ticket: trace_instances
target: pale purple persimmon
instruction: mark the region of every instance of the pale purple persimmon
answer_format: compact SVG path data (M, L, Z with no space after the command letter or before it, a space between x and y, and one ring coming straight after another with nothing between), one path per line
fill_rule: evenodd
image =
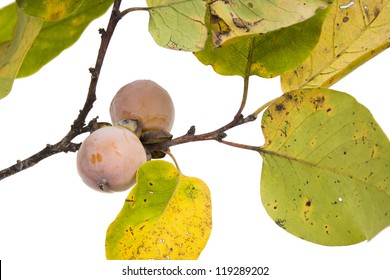
M114 124L123 119L130 119L139 121L142 126L142 131L155 130L162 130L170 132L173 125L175 115L174 106L171 98L167 91L155 82L150 80L136 80L122 87L113 98L110 107L110 112L112 123Z
M77 155L77 170L83 181L90 187L96 190L106 192L117 192L127 190L135 184L137 170L142 163L146 161L146 154L144 148L139 139L134 133L124 128L117 126L107 126L99 129L91 133L82 143Z

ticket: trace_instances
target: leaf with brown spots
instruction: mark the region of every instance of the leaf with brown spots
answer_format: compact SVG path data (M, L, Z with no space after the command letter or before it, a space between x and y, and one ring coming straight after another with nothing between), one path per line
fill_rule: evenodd
M318 10L326 8L330 2L323 0L277 0L257 1L249 0L233 1L217 0L215 1L210 1L210 13L214 22L219 26L224 28L215 28L212 30L213 46L217 47L228 44L244 36L251 36L260 34L264 34L290 26L306 20L315 15Z
M285 94L272 104L263 116L262 125L265 141L261 154L264 159L261 182L261 195L263 204L270 217L285 230L305 240L324 245L348 245L371 239L380 231L390 225L390 144L388 139L367 109L348 94L327 89L308 89L293 91Z
M240 37L235 42L216 48L213 44L214 37L210 34L204 50L194 53L197 58L205 65L211 65L216 72L223 75L239 75L243 77L247 75L256 75L267 78L271 78L293 69L308 57L317 44L320 34L322 25L328 11L327 9L320 10L312 17L304 21L270 32L261 35ZM219 28L220 23L211 23L211 28ZM246 73L248 65L250 68L250 73Z
M210 235L212 223L211 212L211 200L209 190L206 184L197 178L184 176L171 164L164 161L157 160L147 162L140 167L137 174L137 184L130 192L121 211L115 220L108 228L106 238L106 258L116 260L133 259L142 260L149 259L162 260L166 259L177 260L190 260L197 259L205 246Z
M318 44L310 56L299 66L281 76L282 86L284 92L302 88L329 87L341 79L361 65L386 49L390 46L390 0L378 0L344 1L339 0L334 2L332 8L323 25L320 39Z
M150 8L149 11L150 16L149 25L149 31L156 43L163 47L176 50L191 51L199 51L203 48L207 38L207 28L205 22L205 18L207 7L205 1L201 0L146 0L147 3Z

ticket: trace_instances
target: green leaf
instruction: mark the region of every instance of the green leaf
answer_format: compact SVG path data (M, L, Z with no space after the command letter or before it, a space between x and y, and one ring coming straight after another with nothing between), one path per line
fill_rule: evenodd
M7 6L0 9L0 44L11 41L17 21L17 9L15 4L11 4Z
M268 214L276 223L287 231L305 240L324 245L348 245L371 239L379 232L390 224L390 144L387 137L378 125L369 111L348 94L327 89L308 89L293 91L285 94L272 104L263 116L262 127L266 141L261 153L264 159L261 182L261 195L263 204Z
M322 33L318 44L311 55L300 65L296 69L282 75L282 87L285 92L300 88L329 87L338 81L361 65L386 49L390 46L390 1L372 0L363 2L355 1L346 2L340 1L335 1L329 14L323 25Z
M217 48L214 47L212 35L210 35L204 50L194 54L204 65L211 65L216 72L223 75L236 75L245 76L248 62L248 58L251 67L250 71L250 75L257 75L263 77L269 78L277 76L299 65L311 52L317 44L323 21L328 10L321 10L313 17L303 22L255 37L241 37L238 42Z
M19 12L16 28L12 40L8 42L4 42L0 44L0 98L5 97L10 91L21 64L33 42L41 29L42 23L40 19L33 17L27 15ZM6 10L7 14L10 15L14 12L13 8L7 6ZM6 31L2 31L3 39L9 37Z
M43 20L57 20L64 19L75 11L81 6L82 0L48 0L44 1L28 0L15 0L21 10L25 13L31 16L37 17Z
M147 0L147 5L150 7L149 12L150 16L149 25L149 31L157 44L160 46L176 50L191 51L197 51L203 49L207 36L207 28L205 24L206 4L204 0Z
M252 35L264 34L276 30L292 25L305 20L315 15L316 11L320 9L325 9L329 3L324 0L311 0L307 1L301 0L288 1L282 0L267 0L255 1L251 0L231 1L220 1L211 1L210 8L210 12L212 16L212 20L217 22L218 25L223 26L223 29L213 29L213 40L214 46L220 46L237 37Z
M147 162L140 167L137 174L137 184L130 192L121 211L115 220L108 228L106 238L106 259L120 260L125 259L169 259L174 260L197 259L205 246L209 237L211 229L211 200L209 190L206 184L196 178L184 176L171 164L164 161L157 160Z
M63 20L55 21L47 21L43 23L42 29L39 35L34 42L29 51L18 74L18 77L25 77L33 74L50 61L60 54L64 50L74 44L79 38L88 25L95 19L103 15L112 4L113 0L101 0L97 1L93 0L84 0L78 10Z

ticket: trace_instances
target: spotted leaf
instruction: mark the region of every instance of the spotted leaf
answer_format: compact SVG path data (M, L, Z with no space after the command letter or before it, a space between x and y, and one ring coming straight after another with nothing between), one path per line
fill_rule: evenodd
M266 142L260 150L264 160L261 181L261 195L263 204L268 214L276 223L287 231L303 239L323 245L348 245L371 239L379 232L390 224L390 142L368 110L348 94L327 89L307 89L294 91L285 94L273 103L263 115L262 126Z
M147 259L169 259L174 260L197 259L205 246L209 237L211 229L211 202L210 195L207 185L199 179L185 176L178 171L172 164L164 161L157 160L147 162L141 166L137 174L137 183L128 196L122 209L113 223L109 226L106 237L106 255L107 259L121 260L126 259L136 259L140 260Z
M201 0L146 0L149 7L150 20L149 21L149 31L157 44L164 47L176 50L191 51L197 51L203 49L207 36L207 28L205 24L206 5L205 1Z
M333 4L329 13L323 25L320 38L317 46L306 60L300 65L288 72L284 73L281 77L283 91L287 92L295 89L302 88L329 87L350 73L358 67L388 48L390 44L390 0L384 0L346 1L336 0Z

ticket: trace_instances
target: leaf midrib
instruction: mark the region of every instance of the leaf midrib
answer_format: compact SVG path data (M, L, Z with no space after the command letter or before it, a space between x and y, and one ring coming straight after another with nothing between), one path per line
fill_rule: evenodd
M332 38L332 47L333 59L327 64L322 68L316 74L300 85L300 89L305 87L314 80L322 74L324 70L328 68L341 58L351 47L353 45L369 30L374 22L376 22L380 14L382 13L383 7L384 7L389 4L388 3L383 5L381 11L382 12L378 14L378 16L362 29L362 32L352 40L350 44L339 53L335 56L334 49L335 51L334 45L335 47L334 40L334 35ZM322 83L322 85L328 82L330 80L328 79ZM342 69L337 69L336 71L337 73L341 72ZM361 54L367 53L370 50L366 50ZM337 12L334 16L334 22L337 16ZM338 4L337 0L334 4ZM349 65L354 62L353 61L348 64ZM311 55L311 61L313 56L314 55ZM334 74L331 78L335 76ZM335 29L333 26L333 30ZM379 47L375 48L376 49Z

